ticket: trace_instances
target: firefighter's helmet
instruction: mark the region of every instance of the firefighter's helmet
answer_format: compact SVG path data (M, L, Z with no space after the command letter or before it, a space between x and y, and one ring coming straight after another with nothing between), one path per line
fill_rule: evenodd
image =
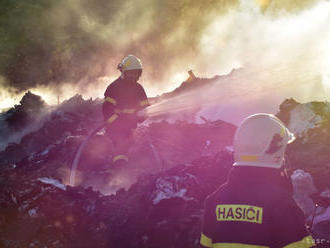
M122 72L130 70L141 70L143 69L142 64L140 59L133 55L128 55L128 56L124 58L120 64L118 65L118 69Z
M255 166L260 167L281 168L283 164L285 151L287 144L293 142L295 137L276 116L270 114L258 113L250 116L243 120L235 134L234 143L234 166Z

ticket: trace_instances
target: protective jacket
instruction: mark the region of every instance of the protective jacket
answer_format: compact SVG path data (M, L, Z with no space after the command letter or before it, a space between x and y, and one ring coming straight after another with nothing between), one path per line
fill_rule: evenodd
M142 86L138 83L129 81L120 77L107 87L104 95L105 97L105 101L103 105L103 113L105 120L109 123L113 122L120 117L126 121L130 120L132 121L136 120L136 113L140 110L144 108L149 105L147 97L145 92Z
M202 227L201 242L202 247L230 248L234 247L243 248L264 248L268 247L273 248L286 247L284 248L312 247L314 243L307 231L304 224L304 214L297 205L292 197L292 186L290 181L282 176L279 169L255 167L245 167L237 166L231 170L228 181L206 199L205 204L204 222Z

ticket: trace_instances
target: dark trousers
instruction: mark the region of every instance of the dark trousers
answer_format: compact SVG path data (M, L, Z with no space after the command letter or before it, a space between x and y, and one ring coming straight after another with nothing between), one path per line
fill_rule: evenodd
M134 141L133 136L134 131L137 125L137 123L132 121L128 119L120 119L119 117L119 119L108 125L107 124L106 131L106 135L112 142L114 146L113 158L113 162L116 162L116 160L128 160L128 153L130 148Z

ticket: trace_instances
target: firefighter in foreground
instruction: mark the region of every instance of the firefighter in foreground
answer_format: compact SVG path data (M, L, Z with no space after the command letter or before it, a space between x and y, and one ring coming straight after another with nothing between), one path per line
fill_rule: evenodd
M149 105L146 94L142 86L137 82L142 73L142 65L140 59L133 55L129 55L117 66L121 73L121 76L109 85L106 90L104 96L105 96L105 100L103 104L103 113L106 124L106 133L112 141L114 145L114 154L112 161L114 166L124 166L128 161L128 152L133 140L133 132L139 122L143 122L145 118L138 116L138 112Z
M283 167L284 155L287 144L293 141L294 137L276 116L268 114L254 114L244 120L236 132L234 140L234 164L229 176L228 181L206 199L203 225L200 243L204 247L230 248L234 247L243 248L263 248L268 247L303 248L312 247L315 243L306 230L303 213L296 204L292 196L292 187L291 182L284 172Z

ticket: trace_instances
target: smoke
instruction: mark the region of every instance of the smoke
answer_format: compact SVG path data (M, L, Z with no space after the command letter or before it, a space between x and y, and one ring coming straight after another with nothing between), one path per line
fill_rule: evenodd
M320 100L324 100L327 95L323 87L326 83L321 81L322 75L329 73L329 69L324 67L325 61L330 61L325 52L329 53L330 32L328 28L330 21L330 3L323 1L316 4L311 8L293 14L283 13L279 16L273 9L271 4L266 12L260 12L259 9L248 1L242 1L238 11L232 13L226 16L226 20L231 20L226 23L226 32L213 33L214 40L225 43L221 58L214 57L218 64L237 64L256 72L248 78L271 88L286 95L298 98L301 101ZM232 30L237 30L233 35ZM259 79L263 77L263 82ZM322 95L323 99L319 99Z
M201 33L217 9L217 13L222 12L235 3L235 1L159 1L148 0L140 1L115 1L101 0L92 2L87 0L58 1L50 0L46 2L41 0L24 2L6 0L1 3L1 64L0 73L7 78L7 83L2 85L12 87L18 92L44 85L56 86L64 82L69 82L81 85L92 83L99 77L114 73L115 66L126 54L133 53L141 57L148 71L147 76L152 81L161 81L167 71L168 65L175 60L175 57L192 57L192 52L196 51Z
M264 0L237 1L229 0L195 0L191 1L133 0L126 1L50 0L21 1L3 0L0 5L0 75L6 79L1 81L1 87L5 90L10 89L10 94L16 94L29 89L46 89L56 95L68 94L68 89L62 86L71 85L72 95L78 92L92 96L95 92L99 97L108 82L100 82L98 78L108 76L112 78L117 77L116 65L126 54L133 53L142 59L145 69L141 80L150 96L173 88L174 80L184 79L182 72L192 68L199 73L207 76L228 72L231 68L243 65L260 64L260 53L265 53L279 64L289 56L285 49L290 51L291 57L297 58L296 51L292 53L291 46L296 50L295 37L300 36L306 46L299 46L305 49L309 40L316 39L305 32L306 26L296 27L296 33L287 34L284 44L282 27L287 25L282 16L293 19L315 7L320 0L282 0L278 1ZM315 20L310 19L306 23L308 31ZM269 44L285 48L272 50ZM96 91L91 94L91 87ZM292 30L295 24L292 20Z
M279 104L285 99L293 97L302 102L317 100L329 100L329 79L330 69L329 65L330 33L328 26L330 22L330 2L321 1L310 8L296 12L291 13L281 10L281 16L269 0L268 8L261 8L257 4L250 1L241 1L237 8L214 20L201 38L201 48L207 56L205 60L199 58L197 62L204 73L214 75L223 68L244 67L226 80L221 80L203 88L157 104L148 108L147 112L151 117L171 113L167 118L174 119L179 119L183 116L182 112L193 111L201 107L195 117L204 116L211 120L221 119L237 124L247 115L258 112L266 112L277 113Z

